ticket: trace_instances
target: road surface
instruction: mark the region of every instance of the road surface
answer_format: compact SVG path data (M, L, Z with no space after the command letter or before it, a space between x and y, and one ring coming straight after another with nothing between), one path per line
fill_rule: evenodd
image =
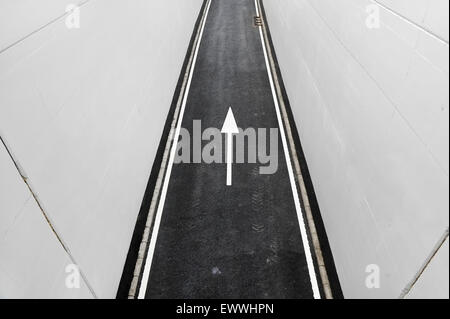
M254 18L257 14L254 0L211 0L194 67L181 124L190 133L191 141L195 138L193 132L194 120L201 120L202 129L211 127L221 129L230 106L238 126L243 129L252 128L278 129L278 168L275 173L265 175L260 173L261 163L232 163L232 186L226 186L227 163L189 163L173 164L164 194L156 220L140 288L140 297L151 298L312 298L320 296L318 280L311 255L307 236L302 231L298 195L293 187L293 178L289 175L287 155L279 116L272 91L259 27L255 25Z

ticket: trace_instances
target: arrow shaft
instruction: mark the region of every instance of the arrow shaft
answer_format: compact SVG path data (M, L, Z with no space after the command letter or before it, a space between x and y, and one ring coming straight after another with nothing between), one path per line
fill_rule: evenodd
M231 186L232 184L232 171L233 153L233 138L232 134L227 134L227 186Z

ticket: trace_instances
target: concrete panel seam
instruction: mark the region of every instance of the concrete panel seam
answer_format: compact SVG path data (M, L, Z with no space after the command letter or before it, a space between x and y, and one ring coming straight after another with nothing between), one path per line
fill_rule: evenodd
M45 220L49 226L52 232L66 253L72 263L78 267L80 275L94 298L98 298L95 293L86 276L76 261L74 257L71 253L68 247L63 240L57 231L54 225L49 216L45 211L42 203L35 191L34 191L29 178L22 167L17 159L13 154L11 150L4 137L0 136L0 140L7 152L22 179L36 203L43 216Z
M56 22L68 15L71 12L64 12L64 13L58 16L47 23L43 25L37 29L29 33L18 40L8 45L4 48L0 50L0 54L1 54L8 50L24 41L30 37L37 33ZM83 0L85 1L81 1L76 5L79 7L83 6L92 0Z
M444 166L437 157L413 126L403 114L397 105L389 96L374 77L370 73L367 69L352 52L344 43L325 19L308 0L307 2L312 9L317 15L320 19L330 31L338 42L345 50L350 56L362 69L380 91L382 94L393 107L394 109L400 117L419 141L426 149L428 153L439 168L442 170L446 177L449 177L449 173Z
M424 263L416 274L410 282L406 286L402 291L399 297L399 299L404 299L412 289L417 282L430 264L439 251L442 247L445 241L448 239L449 235L449 228L447 228L443 235L440 238L435 246L432 250L431 254L427 257Z
M443 38L438 35L434 33L430 30L419 24L409 19L403 15L393 10L381 3L377 0L371 0L372 2L387 11L404 21L418 29L428 34L435 39L440 42L442 42L447 45L449 45L449 42Z

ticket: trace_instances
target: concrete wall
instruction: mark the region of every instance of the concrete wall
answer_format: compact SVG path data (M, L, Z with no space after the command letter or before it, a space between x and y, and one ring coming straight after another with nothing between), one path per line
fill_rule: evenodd
M0 2L0 135L8 147L31 188L26 185L7 152L6 147L0 142L0 298L23 297L115 297L140 205L187 48L202 1L95 0L85 1L47 0L7 0ZM65 266L76 262L84 275L80 289L67 289ZM80 3L80 29L67 29L65 11L67 3Z
M449 156L449 93L448 0L337 0L264 0L275 48L310 170L333 253L344 294L347 298L397 298L414 279L448 228ZM448 242L439 251L407 296L448 297ZM367 289L365 282L367 277L366 266L373 264L380 266L380 289ZM379 25L373 23L378 13Z
M406 298L413 299L422 299L430 297L430 291L435 296L448 298L449 266L449 241L448 236L440 250L438 250L436 255L433 258L430 263L425 269L423 273L406 296Z

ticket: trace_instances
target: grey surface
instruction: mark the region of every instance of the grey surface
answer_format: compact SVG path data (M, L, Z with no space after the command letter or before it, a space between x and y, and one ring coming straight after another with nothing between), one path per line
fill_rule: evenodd
M370 29L366 26L367 4L378 5L372 1L296 0L264 0L265 11L284 82L298 130L343 291L345 298L398 298L423 265L448 227L449 208L448 149L449 142L448 65L448 45L439 40L448 30L448 1L431 2L424 0L402 2L389 0L375 1L389 7L392 13L380 7L380 29ZM380 289L369 289L366 285L366 266L377 264L380 269ZM429 289L433 282L423 283L421 295L431 297L442 295L438 291L448 290L448 281L442 280L439 289ZM444 279L448 269L444 263L436 263L425 278L436 278L439 272ZM425 24L425 28L413 24L418 20Z
M413 284L411 289L405 297L409 299L424 299L430 297L430 292L433 291L433 298L449 299L449 289L448 285L449 279L449 239L447 237L443 244L439 248L426 266L423 272L419 277L417 281Z
M96 296L103 298L115 297L136 220L189 42L202 0L147 1L101 0L90 1L80 8L80 29L67 29L64 18L56 19L64 13L67 4L80 2L65 0L44 0L40 1L0 1L0 50L10 47L0 54L0 135L7 143L26 175L52 224L85 275ZM7 151L0 142L0 264L0 298L87 297L90 293L87 289L67 289L65 285L65 267L71 262L11 161L3 156Z
M226 164L182 164L174 165L168 189L147 290L146 298L312 298L312 291L284 155L280 139L279 144L279 170L273 175L259 175L259 164L233 164L233 187L226 187ZM239 127L274 128L278 126L258 31L252 24L255 11L254 2L250 0L213 1L211 6L200 49L197 63L182 125L192 133L192 120L201 119L203 128L210 127L221 128L229 106L231 105Z

